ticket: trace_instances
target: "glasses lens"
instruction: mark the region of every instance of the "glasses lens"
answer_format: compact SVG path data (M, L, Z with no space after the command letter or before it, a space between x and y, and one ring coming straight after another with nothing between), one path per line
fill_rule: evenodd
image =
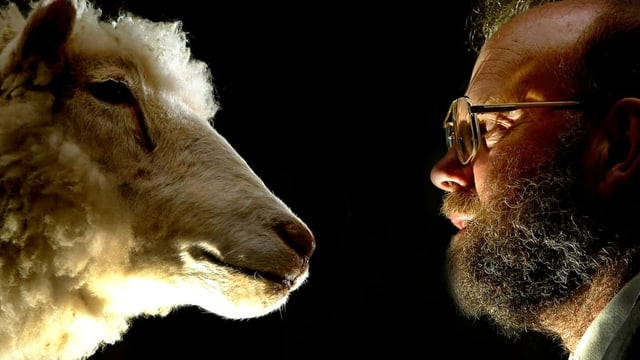
M455 140L454 140L460 162L466 164L472 159L475 154L477 147L476 126L475 128L474 120L471 114L470 107L471 105L467 98L459 98L456 102L452 110L453 112Z
M455 121L453 116L453 112L455 105L455 100L450 107L444 122L443 126L445 131L445 135L447 150L451 149L452 146L454 146L454 139L455 135L454 130L454 125Z

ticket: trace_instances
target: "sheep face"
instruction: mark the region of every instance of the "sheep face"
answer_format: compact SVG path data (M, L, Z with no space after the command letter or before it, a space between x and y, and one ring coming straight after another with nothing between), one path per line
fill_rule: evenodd
M100 343L117 341L131 317L143 314L165 314L176 306L195 305L227 318L251 318L282 308L291 292L305 282L316 241L308 228L281 200L274 196L226 140L211 125L217 109L210 72L204 63L192 59L179 23L155 23L127 14L110 23L99 20L100 12L88 3L65 0L49 0L35 6L25 18L13 4L0 12L0 210L3 216L0 225L0 324L0 355L51 358L40 351L46 347L59 358L74 358L89 355Z
M205 65L187 59L184 47L158 54L156 48L139 46L143 37L156 31L164 34L155 41L167 42L170 34L177 37L178 27L140 22L130 18L98 34L88 34L85 30L71 35L69 53L70 77L60 76L58 106L53 121L109 179L130 223L131 239L125 280L134 279L133 289L121 286L123 280L119 275L95 286L97 292L107 291L109 299L122 298L123 303L131 306L130 294L136 289L150 291L140 281L164 294L153 298L197 305L227 317L235 318L260 315L280 307L290 291L298 287L307 277L309 258L314 248L314 241L307 228L279 199L275 197L223 137L214 130L210 120L217 106L210 97L213 92ZM94 42L98 36L103 36L96 47L88 49L84 44ZM139 38L131 35L139 28L144 29Z

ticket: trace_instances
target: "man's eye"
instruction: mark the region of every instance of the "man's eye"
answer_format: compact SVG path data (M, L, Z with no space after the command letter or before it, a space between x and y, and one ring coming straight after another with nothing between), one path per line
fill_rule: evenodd
M499 119L492 119L480 122L481 133L486 143L487 147L491 147L495 144L502 139L511 126L511 121Z
M113 80L106 80L108 81L88 83L87 87L88 91L95 97L100 100L113 104L130 104L133 100L133 96L125 82Z

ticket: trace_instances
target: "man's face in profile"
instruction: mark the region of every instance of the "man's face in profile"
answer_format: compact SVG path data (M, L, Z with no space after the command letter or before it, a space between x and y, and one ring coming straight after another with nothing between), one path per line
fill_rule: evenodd
M554 157L523 173L520 167L514 167L513 157L506 153L498 154L491 159L490 169L502 169L493 175L491 194L482 203L475 192L453 192L446 195L443 205L443 213L474 213L474 218L452 238L448 252L448 273L451 292L463 312L473 317L491 314L508 332L530 324L549 304L566 299L571 292L589 281L598 262L595 258L600 247L596 222L581 212L577 205L582 189L576 179L582 135L577 132L564 136Z

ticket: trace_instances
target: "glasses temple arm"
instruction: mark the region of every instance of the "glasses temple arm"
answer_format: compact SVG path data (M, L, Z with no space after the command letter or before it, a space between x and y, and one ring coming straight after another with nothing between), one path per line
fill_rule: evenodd
M516 103L512 103L489 105L472 105L470 108L472 113L479 113L499 111L511 111L524 108L547 107L571 107L576 106L581 103L577 101L547 101L545 102L538 102Z

